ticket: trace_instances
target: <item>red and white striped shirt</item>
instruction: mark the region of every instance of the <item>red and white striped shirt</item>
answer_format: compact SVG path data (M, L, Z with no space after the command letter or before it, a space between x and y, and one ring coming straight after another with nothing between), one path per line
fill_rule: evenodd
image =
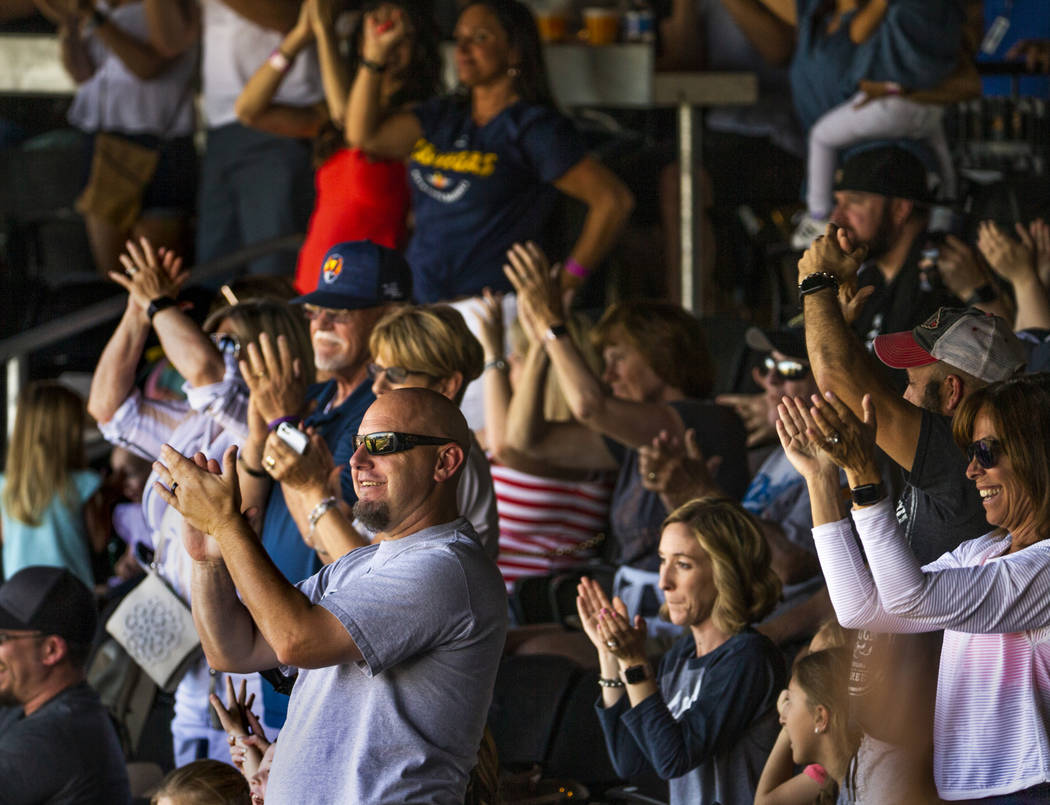
M601 535L606 532L613 481L611 476L589 481L571 481L547 478L529 474L492 462L490 468L497 501L500 531L498 564L510 592L516 579L528 576L546 575L578 566L596 555Z

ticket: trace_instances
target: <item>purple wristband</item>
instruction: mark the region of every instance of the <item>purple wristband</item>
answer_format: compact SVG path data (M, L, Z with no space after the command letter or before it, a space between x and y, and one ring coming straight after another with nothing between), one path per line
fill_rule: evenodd
M296 424L300 421L300 417L293 415L288 415L279 417L268 423L268 430L272 432L276 430L281 424L287 422Z
M591 271L572 258L566 260L564 266L564 270L569 273L579 278L584 279L588 277Z

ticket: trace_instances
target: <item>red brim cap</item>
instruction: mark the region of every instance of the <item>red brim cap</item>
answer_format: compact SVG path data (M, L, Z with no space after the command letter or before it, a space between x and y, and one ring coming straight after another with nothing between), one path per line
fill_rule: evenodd
M938 360L917 343L911 331L906 331L889 334L880 335L875 338L873 345L875 354L883 363L892 368L899 369L904 369L922 366L934 363Z

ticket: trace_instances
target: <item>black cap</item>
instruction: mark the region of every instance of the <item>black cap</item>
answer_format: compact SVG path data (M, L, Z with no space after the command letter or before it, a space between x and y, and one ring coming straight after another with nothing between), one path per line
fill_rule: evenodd
M835 173L834 190L865 192L889 197L906 199L922 204L928 204L933 200L928 185L927 171L923 163L909 150L895 146L875 146L853 154Z
M0 587L0 629L31 630L62 637L69 642L85 645L92 643L97 624L96 605L91 591L67 569L47 566L31 566L18 571Z
M800 327L787 327L775 330L765 330L752 326L746 331L745 338L747 345L755 351L767 353L775 350L787 357L808 361L808 354L806 346L804 329Z

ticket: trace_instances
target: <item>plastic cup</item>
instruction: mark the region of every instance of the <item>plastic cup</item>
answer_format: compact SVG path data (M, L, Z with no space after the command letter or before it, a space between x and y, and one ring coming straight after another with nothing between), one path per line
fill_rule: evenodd
M567 13L562 9L540 9L535 12L536 22L541 41L550 43L563 41L566 37L567 31Z
M597 7L583 8L583 16L587 41L592 45L607 45L616 42L620 26L620 15L616 10Z

